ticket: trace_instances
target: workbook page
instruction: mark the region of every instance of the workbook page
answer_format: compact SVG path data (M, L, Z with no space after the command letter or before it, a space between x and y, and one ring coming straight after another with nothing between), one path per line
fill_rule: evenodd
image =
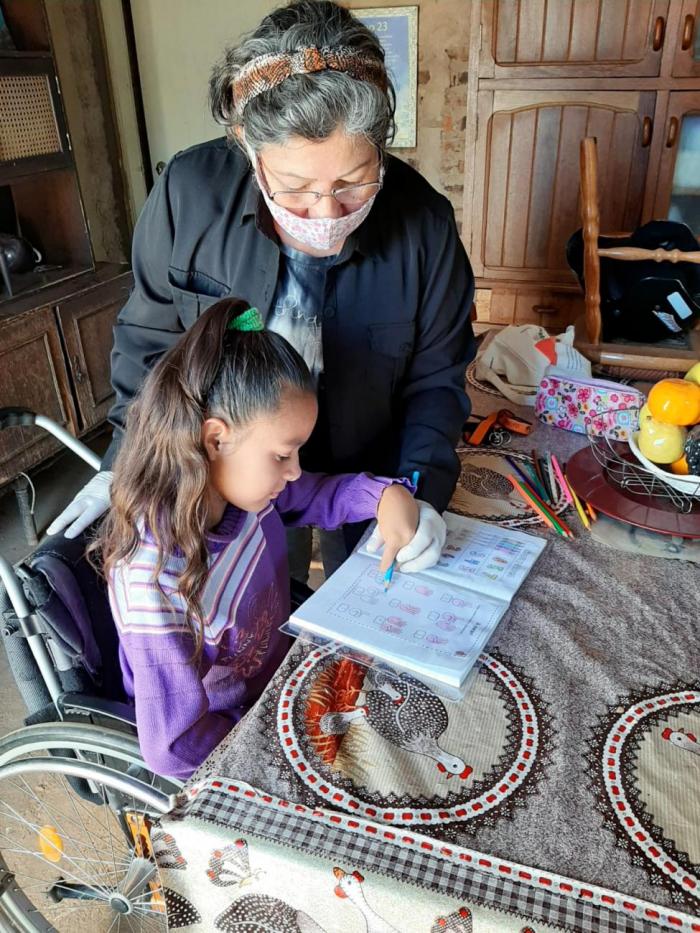
M447 526L446 541L437 564L423 573L433 579L439 579L457 586L475 590L501 600L510 602L546 545L544 539L446 512L443 516ZM379 560L382 554L370 555L363 545L358 552Z
M387 662L447 683L458 686L475 661L507 608L507 603L481 594L456 588L449 583L420 574L396 574L387 592L384 588L384 576L378 569L377 561L358 553L351 556L300 608L291 621L303 629L365 651Z

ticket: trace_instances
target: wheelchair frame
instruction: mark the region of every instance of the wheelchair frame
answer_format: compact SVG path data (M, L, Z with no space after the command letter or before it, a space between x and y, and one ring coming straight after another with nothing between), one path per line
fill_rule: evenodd
M148 834L142 836L134 831L133 812L138 823L145 814L161 815L170 809L183 782L151 773L141 758L132 708L126 704L88 695L64 692L55 665L70 667L70 662L24 594L20 578L6 558L0 555L0 576L19 624L19 631L8 637L24 637L56 711L57 720L24 727L0 739L0 780L16 778L27 785L24 775L59 775L62 783L85 800L110 806L128 843L133 841L139 870L130 869L118 885L114 884L106 895L88 884L77 884L61 878L46 892L56 903L97 900L117 913L143 914L143 900L158 873L151 854L150 869L142 855L149 848ZM13 872L8 869L0 843L0 928L15 931L46 931L55 929L24 893ZM101 458L52 420L22 408L0 408L0 428L36 426L48 431L97 471ZM167 906L162 895L155 910L164 918ZM46 850L41 835L39 831L39 850Z

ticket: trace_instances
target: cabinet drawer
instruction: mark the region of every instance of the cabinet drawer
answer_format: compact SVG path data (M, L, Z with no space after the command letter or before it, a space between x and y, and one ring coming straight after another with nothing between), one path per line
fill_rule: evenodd
M507 287L478 288L476 294L476 305L477 309L476 330L483 329L483 325L502 325L535 323L552 332L562 331L582 313L584 308L583 296L573 291L566 291L553 289L511 286Z

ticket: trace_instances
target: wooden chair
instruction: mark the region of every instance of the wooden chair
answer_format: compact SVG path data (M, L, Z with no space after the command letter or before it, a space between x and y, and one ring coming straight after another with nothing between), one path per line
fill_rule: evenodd
M575 346L592 361L620 371L620 375L637 374L639 370L654 378L663 373L677 374L686 372L700 357L700 327L688 332L688 349L672 348L657 344L641 344L602 342L602 324L600 308L600 257L624 261L645 260L700 263L700 252L683 252L679 250L647 249L626 246L599 248L600 224L596 138L586 137L581 141L580 152L581 213L584 250L585 314L576 324ZM625 237L630 234L603 234L607 237Z

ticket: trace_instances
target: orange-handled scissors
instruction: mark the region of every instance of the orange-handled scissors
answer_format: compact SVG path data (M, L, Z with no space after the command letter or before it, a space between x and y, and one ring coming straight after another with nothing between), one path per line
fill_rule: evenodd
M513 433L525 436L530 434L533 429L533 423L517 415L508 409L501 409L484 416L474 416L479 422L477 426L469 430L471 426L469 421L464 425L462 434L463 440L473 446L479 446L487 439L490 432L499 426Z

